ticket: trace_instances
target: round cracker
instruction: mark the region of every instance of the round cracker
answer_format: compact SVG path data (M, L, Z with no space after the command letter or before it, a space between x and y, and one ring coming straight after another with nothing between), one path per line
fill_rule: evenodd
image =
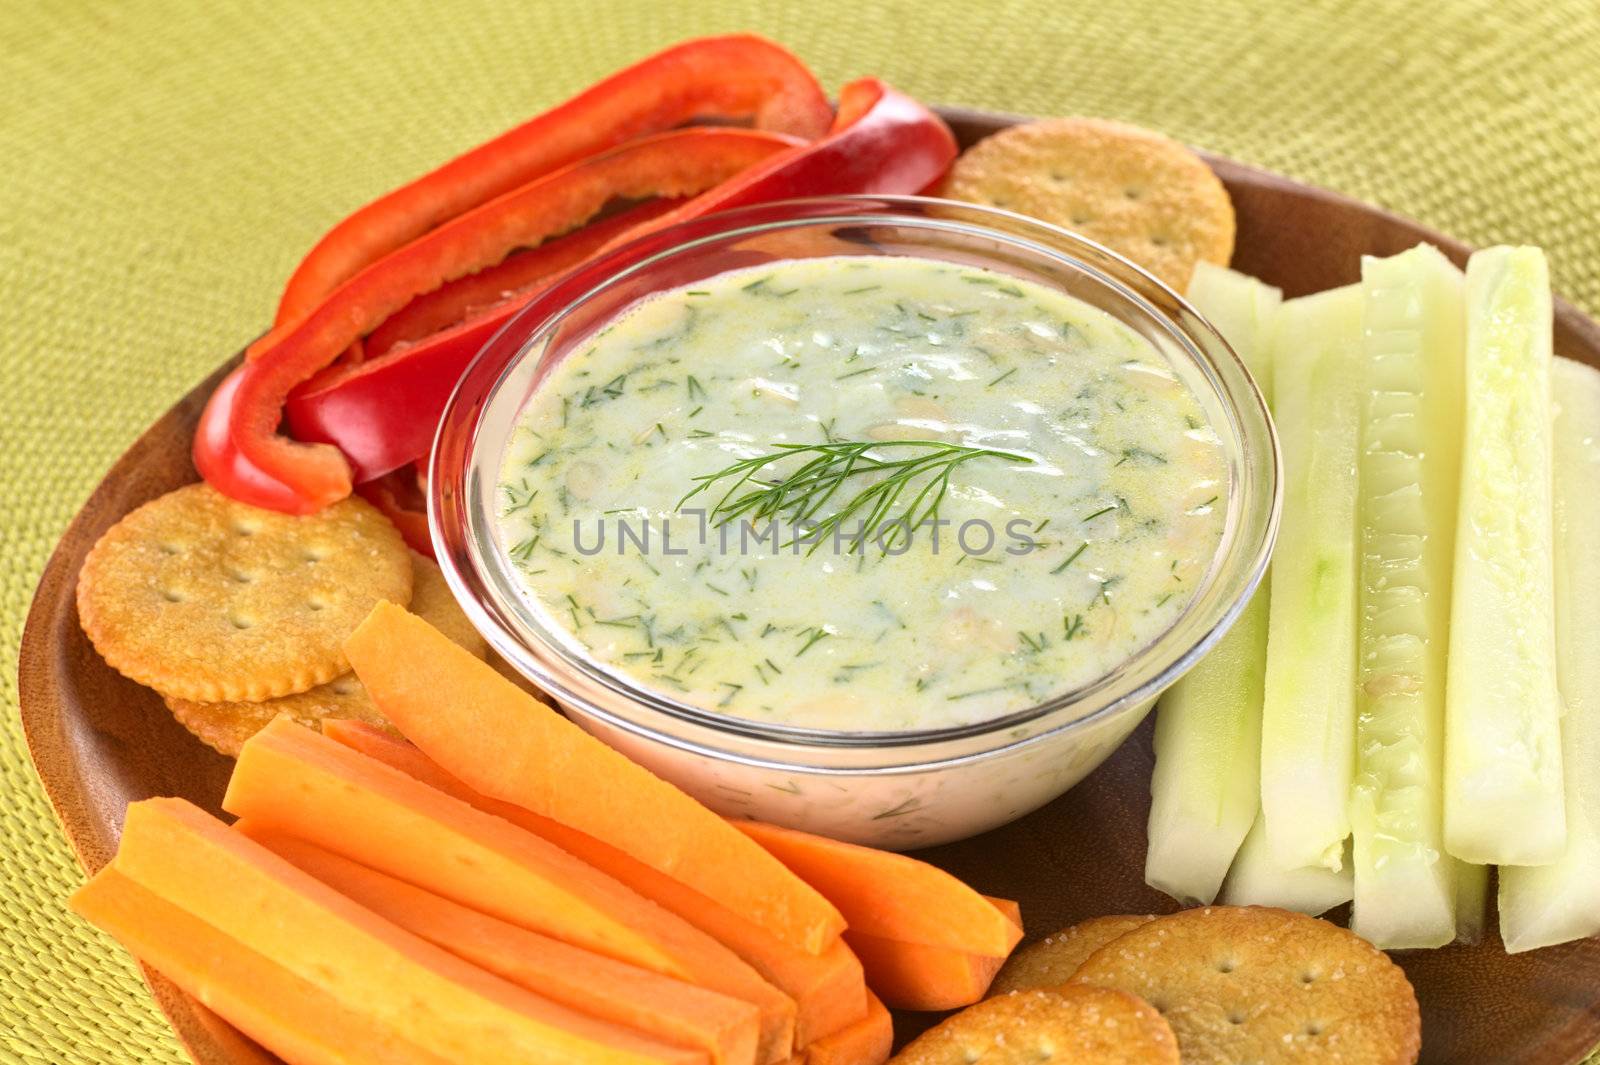
M487 642L462 611L441 570L433 560L413 551L411 555L414 575L414 588L409 610L430 624L453 642L470 651L479 659L487 659L489 651Z
M1107 120L1073 117L1014 125L983 140L956 159L939 193L948 198L998 207L1038 218L1085 236L1140 265L1176 291L1185 291L1197 261L1228 265L1235 241L1235 215L1225 187L1202 159L1184 145L1147 129Z
M1211 1063L1337 1061L1370 1065L1409 1065L1420 1052L1420 1017L1414 992L1403 972L1382 952L1358 936L1331 923L1284 910L1261 907L1205 907L1158 918L1128 932L1088 957L1072 981L1138 994L1161 1012L1173 1029L1185 1065L1207 1065Z
M1018 990L1059 987L1070 979L1084 960L1100 948L1128 931L1154 919L1152 915L1111 915L1089 919L1022 948L1009 958L991 985L990 996Z
M303 692L257 702L201 702L165 697L166 705L180 723L204 743L223 754L234 758L248 739L279 715L288 715L298 723L319 731L321 721L330 718L353 719L388 727L388 722L355 675L347 672L332 681ZM462 612L435 562L413 552L414 589L409 609L480 659L487 657L488 645Z
M1171 1028L1152 1007L1135 996L1111 989L1070 986L1055 990L1026 990L988 999L953 1016L914 1040L893 1059L894 1065L1037 1065L1041 1062L1055 1061L1077 1065L1179 1065L1179 1052Z
M373 506L353 496L307 516L286 515L237 503L202 483L180 488L134 510L105 533L86 557L76 591L81 625L98 651L116 670L171 697L194 700L260 700L306 691L347 671L342 643L378 601L410 602L413 570L400 534Z
M245 742L279 715L286 715L302 725L318 730L321 720L332 718L360 720L388 728L387 720L372 702L364 687L353 673L346 673L325 684L319 685L307 691L257 702L236 701L216 702L189 701L164 695L164 701L176 720L206 745L229 757L236 757Z

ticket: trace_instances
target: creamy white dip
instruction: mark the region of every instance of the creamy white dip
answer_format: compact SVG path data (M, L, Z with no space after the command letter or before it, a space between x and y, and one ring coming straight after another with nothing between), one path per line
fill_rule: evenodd
M1100 310L1044 287L1000 273L928 260L874 256L809 259L726 274L637 304L547 374L523 412L501 467L500 546L515 563L530 601L596 661L648 689L726 715L805 727L866 731L930 729L980 721L1022 709L1102 677L1163 632L1187 605L1218 551L1229 484L1225 451L1194 396L1152 344ZM880 522L858 543L860 508L834 534L806 539L788 511L773 522L713 511L738 478L724 477L685 501L700 481L741 461L773 455L729 499L784 481L815 459L841 474L847 452L863 464L919 459L884 523L939 496L936 519L912 532ZM824 520L897 469L838 476L832 496L790 494L820 504L809 517Z

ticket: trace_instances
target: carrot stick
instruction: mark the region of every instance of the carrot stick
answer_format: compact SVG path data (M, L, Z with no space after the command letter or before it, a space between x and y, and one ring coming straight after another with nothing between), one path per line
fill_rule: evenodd
M979 893L949 873L907 856L833 840L792 829L751 821L733 821L735 826L768 850L837 907L853 932L991 957L1005 957L1021 938L1022 930Z
M228 812L315 844L504 921L619 960L755 1003L770 1017L770 1042L792 1041L793 1004L720 943L546 841L309 730L279 718L242 748L223 806Z
M870 990L866 993L867 1011L863 1018L850 1026L815 1042L805 1049L806 1065L881 1065L889 1058L893 1041L893 1020L882 1002Z
M753 1065L758 1035L758 1010L751 1004L586 951L490 917L300 840L242 821L233 827L299 868L403 928L511 982L579 1012L624 1026L667 1043L707 1050L714 1065Z
M989 896L984 896L986 900L1004 915L1008 921L1020 931L1024 930L1020 906L1016 901L1007 899Z
M948 948L914 944L847 930L844 937L863 965L869 986L891 1007L910 1010L941 1010L958 1008L981 1001L1006 958L970 954ZM1020 932L1023 928L1019 905L1013 900L983 896Z
M327 719L323 724L325 734L342 744L401 771L426 784L547 839L722 942L776 988L793 999L796 1012L794 1042L799 1047L860 1019L865 986L861 964L840 940L817 956L787 945L748 920L617 849L552 820L475 792L436 764L411 743L377 727L353 720Z
M403 608L381 602L345 643L347 657L373 699L400 731L444 768L480 793L521 806L610 844L744 916L786 942L814 954L822 952L846 926L843 917L828 900L717 815L674 786L658 778L536 700Z
M75 912L122 943L133 954L260 1045L293 1065L447 1065L447 1060L421 1049L363 1012L340 1003L334 997L127 878L113 865L106 867L73 895L68 903Z
M326 886L182 799L154 799L130 804L115 868L128 878L364 1015L447 1061L482 1061L485 1047L492 1047L495 1061L545 1065L576 1061L622 1065L707 1063L705 1053L662 1044L567 1009L490 974L396 926Z
M950 1010L970 1005L982 999L1005 959L971 954L949 948L903 942L848 930L843 938L860 960L866 972L867 985L892 1008L923 1011Z

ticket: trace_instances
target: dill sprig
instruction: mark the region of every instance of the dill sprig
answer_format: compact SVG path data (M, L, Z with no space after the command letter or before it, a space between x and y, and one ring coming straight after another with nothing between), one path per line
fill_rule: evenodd
M708 514L711 522L719 527L744 516L757 522L782 517L798 528L804 522L813 522L811 553L853 516L864 514L861 530L851 541L847 554L861 549L876 529L891 526L881 546L886 553L900 537L936 518L954 470L963 463L986 456L1031 464L1031 457L1007 451L928 440L867 441L837 441L814 444L779 444L766 453L732 463L723 469L695 477L695 486L678 502L678 508L719 482L732 482ZM838 508L818 521L818 514L851 478L871 478ZM805 456L809 459L786 475L770 479L757 477L767 468L786 459ZM891 518L902 498L915 491L899 517Z

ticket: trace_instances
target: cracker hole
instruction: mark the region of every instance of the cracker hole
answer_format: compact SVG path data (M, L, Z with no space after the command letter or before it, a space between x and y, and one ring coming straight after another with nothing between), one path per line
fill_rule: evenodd
M229 619L234 628L241 630L245 630L253 627L254 623L251 619L241 617L233 614Z
M1052 181L1059 183L1066 183L1070 180L1067 174L1057 171L1052 171L1049 176Z
M235 570L229 573L230 578L237 583L245 584L252 583L255 579L253 575L241 571Z
M184 601L184 596L180 593L171 589L162 589L161 594L165 601L174 603Z
M177 545L167 542L163 542L159 546L162 553L169 556L180 554L180 549Z
M325 609L327 604L321 600L317 599L312 599L307 601L307 606L309 610L316 612Z
M326 551L318 546L304 549L303 558L307 563L315 563L320 561L326 557Z
M1143 195L1143 190L1136 187L1129 187L1124 190L1124 195L1127 200L1137 200Z
M1307 1025L1304 1031L1304 1034L1311 1037L1319 1036L1322 1032L1324 1027L1319 1023L1314 1022Z
M252 536L257 530L258 526L243 522L235 523L234 530L235 534L241 536Z
M1219 973L1226 974L1230 974L1236 969L1236 963L1231 959L1225 959L1220 961L1216 965L1216 969Z
M1316 974L1310 972L1302 973L1299 979L1302 985L1309 985L1315 982L1317 978Z
M1234 1025L1239 1025L1243 1024L1246 1018L1242 1013L1235 1011L1229 1013L1228 1018L1229 1022Z
M1156 247L1164 247L1168 245L1169 241L1168 237L1160 235L1156 235L1151 238L1151 244Z
M1090 223L1092 220L1089 216L1075 214L1071 218L1072 225L1082 225Z

